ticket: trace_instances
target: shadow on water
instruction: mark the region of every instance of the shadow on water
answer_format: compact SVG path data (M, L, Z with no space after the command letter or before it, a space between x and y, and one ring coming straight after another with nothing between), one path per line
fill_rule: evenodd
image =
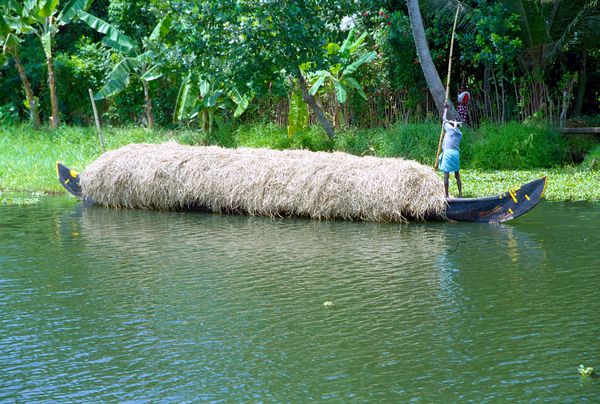
M116 210L47 201L45 205L3 210L0 216L0 309L6 316L0 327L1 366L0 399L38 400L42 397L69 401L138 399L156 401L218 400L267 401L325 400L394 401L494 400L599 397L598 383L579 384L576 368L580 361L597 362L598 303L580 305L581 296L593 296L599 285L596 229L586 221L600 219L600 209L548 204L515 222L502 225L419 223L402 225L281 219L207 214ZM580 246L575 256L562 246L572 242ZM333 301L335 308L323 307L324 301ZM571 220L585 212L585 220Z
M138 282L160 289L165 280L182 273L205 278L213 289L220 283L223 294L237 293L239 287L230 284L264 283L266 295L281 291L308 294L299 298L305 302L316 302L327 297L340 286L337 282L346 282L350 288L360 285L360 281L368 282L367 291L385 290L398 279L405 281L418 281L419 288L406 288L400 282L394 294L439 289L445 299L456 293L450 285L461 279L454 274L474 271L531 267L541 268L546 258L543 246L525 232L508 225L421 223L400 225L284 219L278 220L258 217L217 215L200 213L163 213L107 209L81 206L70 217L67 233L79 224L86 265L91 265L94 271L98 262L117 271L106 281L113 282L121 277L128 282Z

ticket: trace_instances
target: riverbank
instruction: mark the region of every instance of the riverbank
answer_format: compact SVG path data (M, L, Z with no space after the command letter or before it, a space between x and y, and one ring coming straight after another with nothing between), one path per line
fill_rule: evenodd
M75 170L81 171L102 153L94 128L83 128L63 127L56 131L33 131L27 126L0 129L0 203L28 200L22 195L53 194L65 192L56 178L55 161L61 161ZM466 160L466 168L461 171L465 197L478 197L496 194L542 176L548 176L548 184L545 195L546 199L554 201L600 201L600 172L574 166L510 170L485 170L469 168ZM103 131L106 150L110 150L132 143L158 143L169 141L191 144L223 144L227 146L293 148L301 147L319 149L325 146L316 144L320 139L318 134L305 134L303 138L289 140L276 128L265 134L258 133L266 128L252 127L243 131L238 131L234 140L218 133L209 138L195 131L151 131L141 128L110 128ZM397 144L369 142L369 136L354 132L341 133L333 148L337 150L359 154L373 154L382 156L403 155L400 140ZM364 152L358 153L356 147L359 139L365 139ZM456 194L456 186L451 178L451 193ZM406 154L415 159L415 150L407 150ZM427 123L422 132L432 132Z

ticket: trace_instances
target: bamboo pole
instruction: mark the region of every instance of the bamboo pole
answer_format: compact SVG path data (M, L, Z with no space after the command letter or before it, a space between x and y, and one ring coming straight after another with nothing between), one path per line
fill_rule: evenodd
M93 110L97 132L99 139L102 152L105 152L105 148L103 136L102 137L100 122L98 113L93 93L91 89L88 89L88 91L90 98Z
M451 38L450 51L449 57L447 77L445 98L443 118L445 119L448 107L449 100L450 82L453 51L455 33L460 6L460 3L459 3L456 10ZM438 168L438 160L441 150L444 134L443 119L441 128L437 151L434 163L434 169L437 170Z

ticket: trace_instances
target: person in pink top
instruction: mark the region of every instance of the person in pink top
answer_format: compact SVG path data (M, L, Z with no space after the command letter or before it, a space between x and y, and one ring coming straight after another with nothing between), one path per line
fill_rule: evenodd
M461 85L459 90L460 92L457 99L458 103L457 108L459 114L462 122L470 126L470 120L468 114L468 105L470 101L471 96L465 85Z

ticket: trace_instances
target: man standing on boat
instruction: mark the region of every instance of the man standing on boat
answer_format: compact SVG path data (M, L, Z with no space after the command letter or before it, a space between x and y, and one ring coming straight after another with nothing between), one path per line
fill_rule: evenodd
M460 129L461 122L454 121L446 119L446 114L444 113L443 125L445 134L442 146L442 152L439 157L439 168L444 174L444 181L445 197L449 199L449 174L453 172L455 176L459 193L458 197L462 198L462 184L459 171L460 169L460 153L459 149L462 138L462 133Z

